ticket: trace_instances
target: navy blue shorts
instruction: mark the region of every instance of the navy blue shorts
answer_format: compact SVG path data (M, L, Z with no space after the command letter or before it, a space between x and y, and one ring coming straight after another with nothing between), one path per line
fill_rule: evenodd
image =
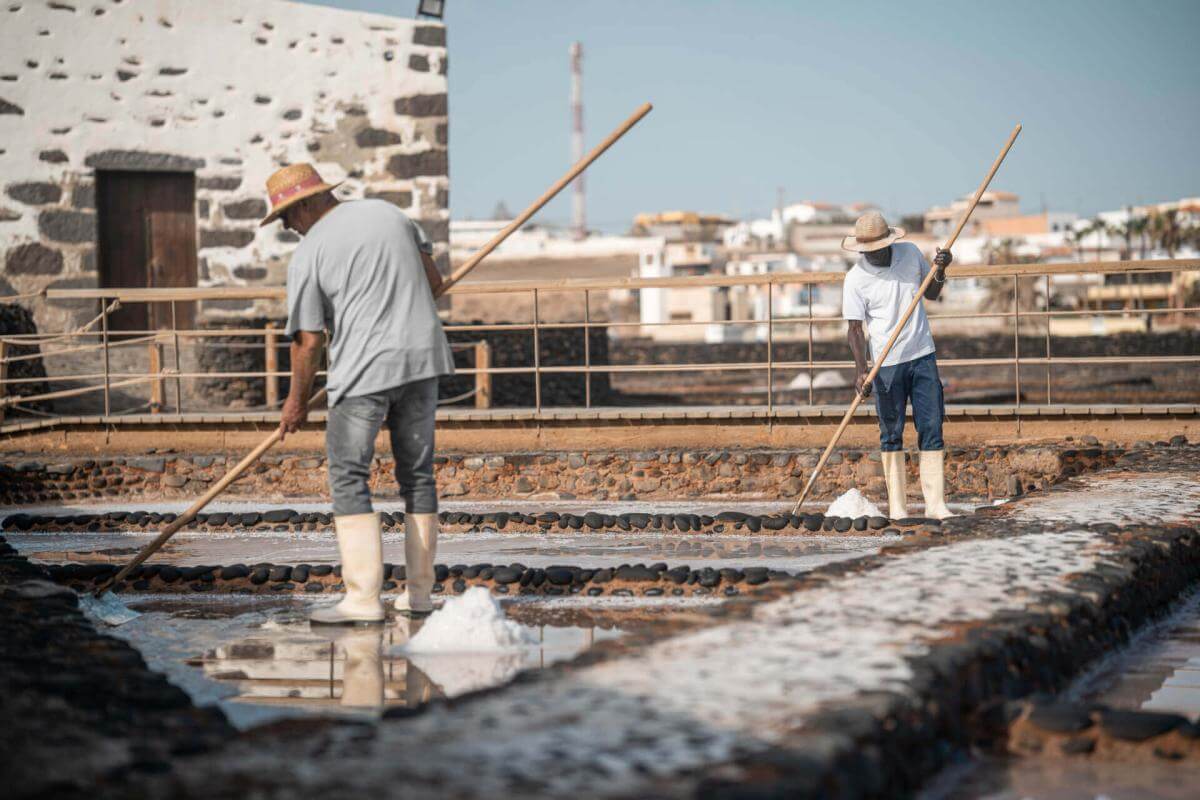
M881 434L880 439L882 452L903 450L903 432L907 406L911 400L914 424L917 430L919 449L923 451L938 451L943 449L942 424L944 413L943 388L939 376L935 354L931 353L914 360L880 368L872 384Z

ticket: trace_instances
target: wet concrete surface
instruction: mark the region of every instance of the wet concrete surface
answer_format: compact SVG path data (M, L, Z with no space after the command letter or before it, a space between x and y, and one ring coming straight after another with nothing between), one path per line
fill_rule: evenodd
M440 535L437 555L439 563L522 563L534 568L566 563L589 567L612 567L627 563L667 561L671 566L717 564L723 567L763 566L791 572L806 571L820 565L870 554L901 538L888 536L774 536L767 538L748 536L678 534L588 533L562 532L543 534L477 532ZM149 561L185 565L247 563L336 563L339 559L333 532L279 533L267 532L228 533L179 533ZM157 531L135 531L116 533L7 532L6 539L24 555L45 562L125 561L157 536ZM404 535L401 530L384 533L384 560L393 563L404 562Z
M1080 700L1099 703L1116 708L1178 713L1200 723L1200 589L1182 603L1174 614L1140 635L1131 647L1107 660L1084 679L1074 693Z
M576 657L595 643L619 637L623 631L612 626L569 624L561 614L525 602L518 617L538 644L502 651L424 654L407 657L401 649L425 622L395 616L382 626L311 626L306 617L316 603L299 599L215 598L184 595L129 602L141 616L109 632L141 650L149 665L187 692L197 706L217 705L235 727L246 728L288 717L331 715L372 718L393 707L418 708L430 701L506 684L522 671L541 668Z

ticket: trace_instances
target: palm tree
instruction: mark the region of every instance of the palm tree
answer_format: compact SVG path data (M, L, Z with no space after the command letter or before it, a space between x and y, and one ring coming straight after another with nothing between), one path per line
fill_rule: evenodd
M1155 211L1151 213L1149 224L1149 231L1152 242L1158 247L1166 251L1168 258L1173 258L1182 241L1183 232L1175 209L1169 209L1165 211Z
M1130 209L1123 222L1110 228L1110 232L1123 238L1125 246L1121 253L1121 260L1128 260L1132 258L1133 248L1133 239L1143 233L1146 225L1146 218L1142 216L1134 216ZM1144 243L1142 256L1144 259Z
M1085 229L1085 234L1095 235L1095 260L1100 262L1102 248L1104 241L1104 237L1112 233L1112 230L1106 222L1098 216L1091 221Z
M1083 261L1083 254L1084 250L1083 243L1088 233L1087 227L1074 227L1066 233L1065 238L1071 245L1075 251L1077 260Z

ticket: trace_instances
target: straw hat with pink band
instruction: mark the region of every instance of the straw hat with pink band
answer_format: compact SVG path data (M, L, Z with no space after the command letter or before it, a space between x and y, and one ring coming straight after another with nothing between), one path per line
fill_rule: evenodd
M336 188L341 182L330 184L326 183L311 164L302 163L288 166L277 171L268 178L266 185L271 205L271 212L261 221L260 226L265 226L279 217L287 208L308 197Z
M841 245L843 249L860 253L871 252L885 248L906 235L904 228L889 227L883 215L877 211L872 211L864 214L858 218L855 224L854 235L844 237Z

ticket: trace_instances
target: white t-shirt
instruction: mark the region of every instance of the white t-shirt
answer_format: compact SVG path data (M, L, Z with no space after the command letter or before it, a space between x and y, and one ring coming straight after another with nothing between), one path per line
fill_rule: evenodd
M930 268L920 249L911 243L897 242L892 245L892 262L889 267L877 268L870 265L864 255L847 274L843 286L843 317L847 320L858 320L866 322L872 358L882 351L897 324L919 289ZM935 348L928 320L922 303L918 303L914 313L883 362L884 367L914 360L934 352Z

